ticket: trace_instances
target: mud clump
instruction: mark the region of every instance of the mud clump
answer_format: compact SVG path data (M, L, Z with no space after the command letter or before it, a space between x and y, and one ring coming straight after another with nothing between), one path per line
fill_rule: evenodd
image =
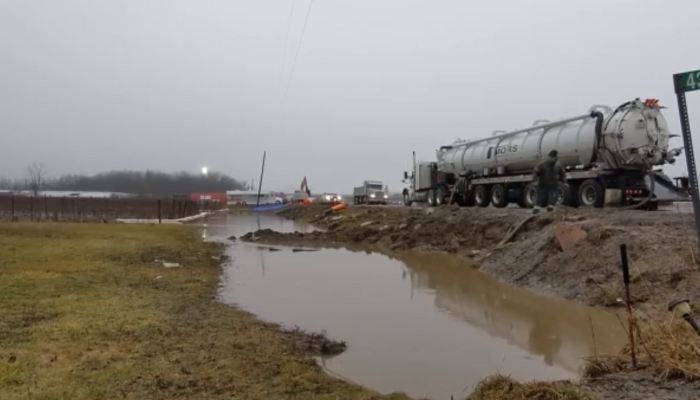
M296 326L292 329L286 329L282 331L284 335L291 339L294 344L295 349L301 353L306 354L319 356L320 355L328 355L328 356L341 354L343 352L348 348L344 341L337 341L329 339L325 331L318 333L309 333Z

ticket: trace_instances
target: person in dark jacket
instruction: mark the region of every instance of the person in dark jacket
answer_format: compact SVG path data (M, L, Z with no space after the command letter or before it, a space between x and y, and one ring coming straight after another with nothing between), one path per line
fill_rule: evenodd
M566 175L565 171L558 161L558 153L555 149L548 154L548 158L539 163L535 168L533 177L537 184L537 204L533 210L533 213L538 213L540 208L546 207L548 211L553 211L553 206L555 201L556 191L560 182L566 185Z

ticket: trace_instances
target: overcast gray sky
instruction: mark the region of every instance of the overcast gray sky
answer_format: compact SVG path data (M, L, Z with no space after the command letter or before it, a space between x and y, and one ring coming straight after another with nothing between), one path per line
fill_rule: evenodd
M672 73L699 68L700 0L613 0L505 0L479 1L439 0L314 0L292 77L292 67L310 0L296 0L290 24L291 0L127 1L103 0L0 0L0 176L21 176L28 162L43 161L52 176L67 173L94 173L111 169L198 170L204 165L244 180L258 179L263 150L268 150L265 190L293 190L306 175L312 190L348 192L365 179L383 180L395 191L415 149L420 159L432 159L436 148L460 138L477 138L496 130L522 128L539 119L554 119L582 114L593 104L616 105L635 98L660 98L673 131L681 133L671 78ZM689 93L691 122L695 127L696 146L700 146L700 94ZM685 160L680 159L672 174L685 172ZM282 98L289 81L289 89L283 109ZM289 22L288 45L283 55Z

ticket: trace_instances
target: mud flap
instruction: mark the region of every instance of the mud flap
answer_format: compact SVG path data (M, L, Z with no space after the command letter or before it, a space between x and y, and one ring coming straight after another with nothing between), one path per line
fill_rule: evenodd
M623 200L622 195L622 189L613 189L609 188L605 189L605 193L604 206L612 206L616 207L621 205Z

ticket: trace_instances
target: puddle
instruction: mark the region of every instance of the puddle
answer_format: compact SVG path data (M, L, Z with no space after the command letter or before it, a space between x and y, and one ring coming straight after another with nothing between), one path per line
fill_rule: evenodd
M224 240L232 236L238 238L249 232L253 232L262 229L270 229L282 232L294 232L296 231L305 233L313 231L315 229L321 230L320 228L316 228L309 224L291 221L274 215L255 214L247 215L230 215L221 213L210 215L205 224L204 237L215 238Z
M325 330L331 338L347 341L348 349L341 355L320 361L329 372L384 393L399 391L416 398L446 399L466 396L480 379L498 372L520 380L577 379L582 360L596 351L613 351L625 342L625 336L618 319L614 315L565 301L536 295L528 291L503 284L465 266L462 261L448 256L399 253L386 256L356 248L298 252L282 247L272 252L257 245L237 243L229 249L233 261L224 271L220 296L222 300L254 313L263 319L318 332ZM208 235L223 238L262 228L308 231L313 227L270 216L228 216L226 221L209 220Z

